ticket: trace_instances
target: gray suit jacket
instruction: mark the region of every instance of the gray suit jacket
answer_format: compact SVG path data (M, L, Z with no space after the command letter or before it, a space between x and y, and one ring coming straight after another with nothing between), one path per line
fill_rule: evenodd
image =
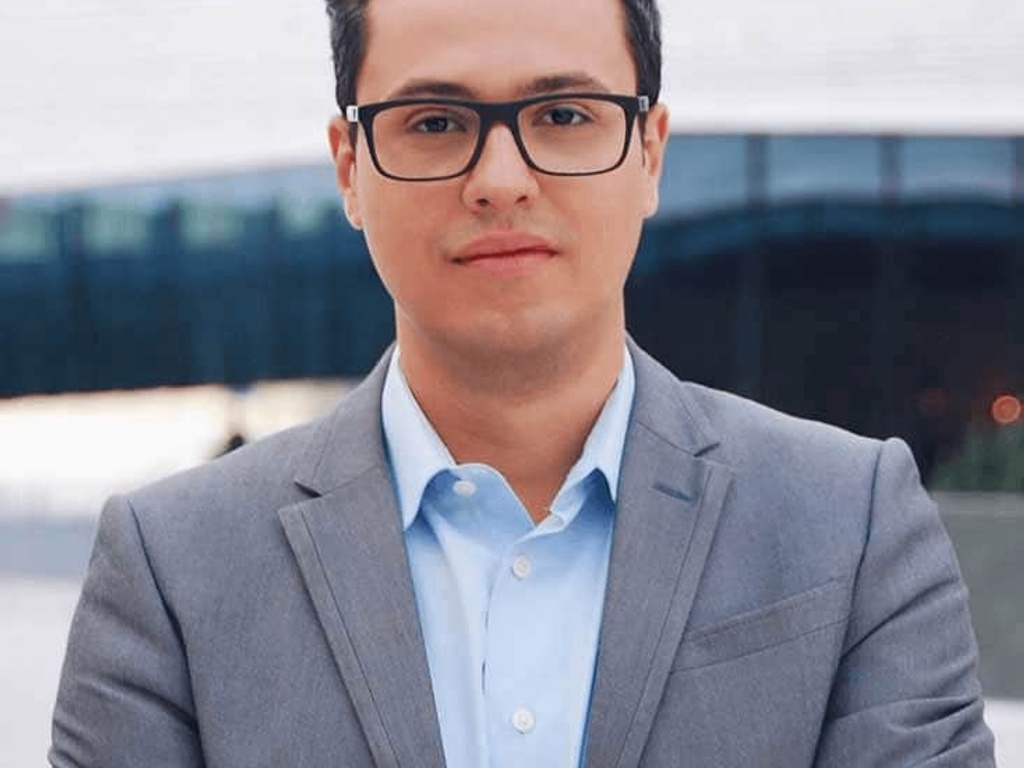
M586 768L872 766L992 766L993 742L984 722L967 597L951 547L904 443L867 440L815 423L790 418L736 397L682 383L634 346L637 388L625 450L585 759ZM55 714L50 760L54 766L367 767L440 768L444 761L431 684L380 422L383 363L329 417L249 446L212 463L111 501L105 508L70 638Z

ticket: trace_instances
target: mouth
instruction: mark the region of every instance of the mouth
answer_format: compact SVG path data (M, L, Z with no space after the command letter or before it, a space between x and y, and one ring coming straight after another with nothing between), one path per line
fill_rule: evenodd
M524 268L535 262L548 260L557 254L556 246L545 239L519 233L501 233L486 236L473 241L457 252L453 259L454 264L469 266L474 265L503 270Z
M545 257L549 257L554 255L554 251L550 249L538 248L525 248L505 251L498 251L485 254L477 254L459 257L454 258L455 263L460 264L471 264L485 262L532 258Z

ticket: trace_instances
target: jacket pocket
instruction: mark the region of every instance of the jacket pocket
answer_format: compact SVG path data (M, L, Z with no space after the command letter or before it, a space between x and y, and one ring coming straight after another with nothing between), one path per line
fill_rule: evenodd
M688 632L683 637L671 670L673 672L708 666L744 656L785 643L845 621L849 613L849 579L834 579L819 586L758 609L734 616L722 622Z

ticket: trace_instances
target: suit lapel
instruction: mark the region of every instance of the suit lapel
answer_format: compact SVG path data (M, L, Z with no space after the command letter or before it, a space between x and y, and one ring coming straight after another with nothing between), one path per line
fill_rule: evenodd
M378 767L423 766L442 768L444 759L426 656L393 486L383 444L378 410L387 357L358 389L346 397L332 417L322 423L300 468L297 481L317 496L281 510L279 515L339 669Z
M699 410L671 375L631 343L637 375L637 388L621 473L611 558L590 716L585 761L586 768L632 768L638 764L667 680L670 666L682 636L731 480L728 469L699 457L714 446Z

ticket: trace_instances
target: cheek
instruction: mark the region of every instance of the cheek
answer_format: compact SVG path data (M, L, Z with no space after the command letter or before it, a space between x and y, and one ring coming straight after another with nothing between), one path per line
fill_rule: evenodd
M429 187L398 183L379 178L369 181L363 186L361 204L364 224L363 229L374 263L384 283L393 294L415 284L418 276L422 276L435 263L437 243L445 220L443 204L444 195L431 191Z
M598 254L604 269L610 270L624 277L635 255L644 219L643 206L644 190L635 173L623 174L610 174L607 178L607 184L603 184L597 189L584 210L584 225L581 233L582 253Z
M354 180L364 232L374 258L385 264L394 260L393 254L408 250L423 249L436 238L434 221L438 218L437 209L444 207L448 194L434 184L420 184L394 181L381 176L374 167L364 141L360 145Z

